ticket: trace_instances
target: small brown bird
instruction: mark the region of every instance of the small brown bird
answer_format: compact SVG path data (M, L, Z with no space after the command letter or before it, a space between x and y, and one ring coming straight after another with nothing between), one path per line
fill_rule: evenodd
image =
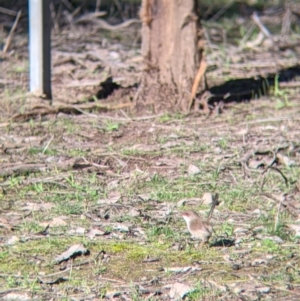
M213 200L213 201L208 217L206 221L203 221L201 217L194 211L191 210L189 211L182 212L181 215L184 219L186 221L187 227L189 231L192 236L193 237L197 239L201 239L201 242L200 247L202 247L204 243L208 242L212 234L213 230L213 229L209 222L212 215L214 209L218 201L218 195L216 195Z

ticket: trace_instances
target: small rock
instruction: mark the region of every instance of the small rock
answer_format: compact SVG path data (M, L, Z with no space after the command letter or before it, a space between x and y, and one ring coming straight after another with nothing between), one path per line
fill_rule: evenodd
M188 168L188 171L187 171L190 176L196 175L200 173L201 172L199 168L197 166L190 164Z
M238 295L239 294L245 291L244 290L242 287L235 287L234 289L233 287L233 292Z
M259 234L255 236L257 237L255 238L262 240L269 240L274 242L278 244L283 244L284 242L280 237L276 236L266 236Z
M15 300L23 301L32 300L31 296L30 296L26 293L16 293L12 292L7 294L3 297L2 301L3 300L8 301L17 301Z
M92 239L96 236L100 236L105 234L105 232L101 230L96 228L92 228L87 234L86 236L91 239Z
M85 232L85 228L79 227L75 228L77 229L72 229L68 231L68 234L73 235L83 235Z
M6 244L7 245L13 245L20 241L19 237L15 236L10 237L7 241Z
M116 224L118 225L114 226L114 230L117 230L121 232L129 232L129 227L123 224Z
M239 135L244 135L248 134L249 131L248 128L244 128L240 129L237 133Z
M205 205L211 205L213 202L213 195L211 193L207 192L205 193L204 193L202 198L204 206Z
M110 51L109 55L112 60L119 60L120 58L120 56L118 52L114 51Z
M78 227L75 229L75 233L79 235L83 235L85 232L85 228L81 227Z
M163 269L167 272L180 273L184 273L190 270L192 268L189 266L187 267L179 267L165 268Z
M233 270L239 270L240 269L240 265L238 264L233 264L232 267Z
M258 259L260 258L253 260L251 264L253 266L257 266L265 264L267 264L267 261L263 259Z
M256 288L257 291L261 293L269 293L270 291L270 287L259 287L261 288Z

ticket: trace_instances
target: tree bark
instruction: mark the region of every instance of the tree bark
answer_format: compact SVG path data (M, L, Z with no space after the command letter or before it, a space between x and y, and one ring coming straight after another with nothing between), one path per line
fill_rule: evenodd
M163 107L184 110L190 109L200 81L205 71L205 63L203 57L203 44L197 0L143 0L140 15L142 22L142 55L144 59L144 71L140 88L139 99L143 99L147 104L152 103L156 111Z

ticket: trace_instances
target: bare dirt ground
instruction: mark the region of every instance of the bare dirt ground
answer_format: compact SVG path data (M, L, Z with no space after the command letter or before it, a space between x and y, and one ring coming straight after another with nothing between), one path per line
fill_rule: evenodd
M224 32L215 23L204 24L207 31L208 82L214 96L209 100L210 114L197 110L187 114L172 112L159 112L151 104L139 113L134 110L133 103L142 68L139 46L139 25L135 24L124 31L100 31L99 26L75 24L53 34L53 104L28 94L27 36L23 34L16 34L11 50L1 61L0 104L0 295L4 300L178 300L184 297L188 300L300 300L300 253L299 249L300 171L299 46L299 35L293 34L272 44L267 38L259 45L243 45L239 47L229 40L224 45ZM209 243L199 250L197 241L192 240L179 213L187 209L195 210L205 217L211 205L211 194L219 193L219 201L212 218L214 233Z

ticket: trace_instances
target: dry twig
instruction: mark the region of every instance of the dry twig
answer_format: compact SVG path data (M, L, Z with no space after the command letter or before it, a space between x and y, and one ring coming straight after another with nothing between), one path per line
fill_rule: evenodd
M252 19L259 28L262 33L273 42L273 40L272 36L269 31L266 27L261 21L257 13L255 11L251 17Z
M3 53L6 53L10 46L13 36L15 30L17 26L19 20L21 16L21 11L22 10L18 11L18 13L16 17L13 25L7 38L3 49Z
M1 7L0 8L0 12L8 15L15 16L18 14L18 13L12 10Z

